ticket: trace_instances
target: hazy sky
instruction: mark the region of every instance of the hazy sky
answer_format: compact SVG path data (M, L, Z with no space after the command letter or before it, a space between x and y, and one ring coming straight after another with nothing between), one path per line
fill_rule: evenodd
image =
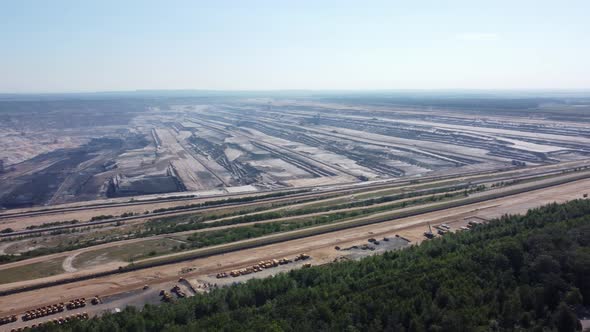
M45 92L156 89L336 89L559 88L590 88L590 1L525 0L395 1L305 1L301 0L243 1L120 1L0 0L0 92Z

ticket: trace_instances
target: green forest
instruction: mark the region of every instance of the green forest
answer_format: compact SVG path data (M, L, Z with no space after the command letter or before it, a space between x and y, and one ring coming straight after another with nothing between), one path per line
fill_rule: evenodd
M98 319L74 322L66 326L44 326L43 330L94 331L320 331L572 331L582 329L575 315L579 309L590 304L590 200L578 200L563 204L552 204L533 210L522 216L506 216L468 231L446 235L403 250L366 258L359 261L348 261L293 271L272 277L214 290L208 294L157 306L147 306L142 310L128 308L118 314L108 314Z

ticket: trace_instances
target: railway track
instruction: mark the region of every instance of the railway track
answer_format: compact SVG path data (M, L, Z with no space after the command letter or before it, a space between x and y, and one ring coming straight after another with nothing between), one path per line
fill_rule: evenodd
M34 234L48 233L61 230L85 227L90 227L100 225L125 222L142 219L151 219L170 216L186 214L200 211L239 206L245 207L262 203L275 202L279 202L287 200L311 198L319 196L326 196L331 197L330 194L345 194L353 191L367 189L385 189L390 188L395 189L389 184L359 188L353 188L326 190L321 192L305 193L300 193L286 196L262 198L247 202L236 202L216 204L176 210L152 213L148 215L139 215L86 222L82 223L63 225L27 230L17 231L4 234L0 234L0 238L8 238ZM455 187L459 185L465 185L469 183L465 181L435 188L442 189L446 187ZM473 182L470 184L477 184Z
M223 247L219 253L223 253L238 250L316 235L372 224L448 209L505 197L573 182L590 178L590 172L586 172L579 174L574 174L547 181L540 183L523 185L517 188L505 188L498 191L450 201L428 205L429 206L411 208L385 216L376 218L369 216L342 222L297 230L268 236L263 239L255 239L243 241L237 244L233 243L228 244L224 251ZM193 252L174 254L167 257L162 257L147 259L141 262L137 262L132 269L139 269L144 267L149 267L163 265L203 257L205 256L192 256L201 249L198 249ZM208 255L212 255L213 253L205 251Z
M345 194L353 190L377 189L390 187L393 189L397 186L411 183L412 179L403 181L390 183L381 183L363 186L345 186L345 188L328 189L321 191L297 193L290 195L282 195L278 197L269 197L256 199L246 202L232 202L201 206L190 208L167 211L152 213L148 215L140 215L93 221L83 223L64 225L28 230L15 231L10 233L0 234L0 238L8 238L27 235L48 233L62 230L116 223L120 223L142 219L148 219L185 214L212 209L240 206L246 207L255 204L305 198L311 198L319 196L340 193ZM551 170L533 174L526 174L518 176L501 175L497 177L493 176L469 180L470 177L477 177L483 175L479 174L468 176L463 175L456 177L428 179L434 181L451 180L454 178L464 178L463 182L453 183L451 186L470 184L475 185L494 181L495 182L509 180L523 180L559 174L565 171L570 171L580 166L563 169ZM60 213L81 210L77 208L74 210L62 210L53 213ZM30 215L20 215L19 217L32 216ZM45 214L39 211L40 215ZM272 191L277 193L282 191ZM421 184L426 183L423 180Z
M409 184L417 181L421 183L429 181L435 181L451 179L466 176L484 175L490 173L498 172L498 170L489 170L485 171L479 171L467 172L460 175L435 176L431 176L416 178L392 179L386 181L361 183L357 182L344 183L337 185L301 186L303 187L261 190L256 192L244 193L231 193L220 195L209 195L185 197L152 199L146 200L123 202L112 202L85 204L85 205L73 207L55 207L31 211L17 212L10 212L0 213L0 220L5 219L62 213L89 210L95 210L116 207L121 207L143 205L150 205L160 203L181 202L217 198L221 199L239 196L260 195L282 192L310 190L315 190L324 192L328 192L331 188L338 187L336 190L371 188L380 186ZM509 171L514 169L514 167L508 167L502 171Z
M5 238L16 237L26 235L48 233L60 230L93 226L113 223L124 222L141 219L149 219L193 213L193 212L239 206L247 207L253 205L270 202L274 203L296 199L314 198L320 196L328 196L325 198L332 198L331 194L340 194L344 195L353 191L368 189L380 189L395 188L388 184L381 184L375 186L359 188L353 188L326 190L321 192L313 192L297 193L285 196L261 198L246 202L238 202L222 203L213 205L199 206L191 208L159 212L152 213L148 215L140 215L125 217L107 219L75 224L63 225L36 229L17 231L4 234L0 234L0 238ZM437 187L433 189L441 189L454 187L467 184L467 182L460 182L441 187Z
M418 181L421 183L428 181L433 181L472 176L481 176L497 174L509 174L515 172L535 172L536 170L548 168L557 168L556 171L570 171L580 167L586 167L590 165L590 160L578 161L562 163L558 165L545 165L526 168L506 167L502 169L466 172L459 175L455 174L447 175L434 175L417 178L415 177L391 179L377 183L371 182L364 183L354 182L344 183L337 185L306 186L294 188L290 188L270 189L247 193L229 193L221 195L206 195L200 196L190 195L190 197L182 196L178 197L147 199L135 201L90 203L73 207L50 207L31 211L15 212L6 212L0 213L0 220L11 218L27 217L88 210L90 209L95 210L117 207L148 205L159 203L181 202L217 198L224 198L240 196L269 194L279 192L307 190L326 190L333 187L346 188L359 188L383 185L385 183L391 185L400 185L412 183Z
M377 218L365 217L333 224L319 226L266 236L262 238L258 238L206 248L166 256L143 260L121 268L90 273L82 275L29 285L24 287L0 290L0 296L19 293L47 287L55 286L122 273L146 269L230 252L272 244L343 230L413 216L454 208L524 193L590 178L590 171L577 174L565 175L550 181L545 180L540 183L526 184L516 188L507 188L495 192L414 208Z

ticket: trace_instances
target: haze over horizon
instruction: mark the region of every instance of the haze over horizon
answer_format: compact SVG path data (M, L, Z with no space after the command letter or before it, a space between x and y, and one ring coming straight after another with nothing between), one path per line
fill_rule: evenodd
M551 1L488 2L459 0L442 3L434 1L419 1L408 3L385 1L323 1L319 3L308 1L278 4L272 1L239 2L235 1L128 1L123 4L110 0L97 3L20 1L6 2L0 6L0 40L3 46L0 55L0 93L117 91L194 89L203 90L348 90L433 89L569 89L584 90L590 88L590 25L587 19L590 3L586 1L568 1L566 5Z

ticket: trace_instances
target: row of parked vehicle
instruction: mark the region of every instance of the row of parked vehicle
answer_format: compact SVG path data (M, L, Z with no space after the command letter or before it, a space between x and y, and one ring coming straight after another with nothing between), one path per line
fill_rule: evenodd
M86 299L84 298L78 298L70 301L66 304L66 308L69 310L77 309L78 308L85 307L86 305Z
M89 314L85 312L83 313L79 313L57 318L51 319L45 322L40 323L36 324L32 324L29 328L29 326L14 328L9 331L13 332L17 332L26 331L32 329L38 328L48 324L62 325L69 322L76 320L85 320L89 318Z
M23 321L26 321L38 318L47 316L61 312L63 312L65 307L64 303L57 303L59 304L55 304L42 307L38 308L28 311L25 312L22 317L21 317Z
M246 275L259 272L265 269L272 268L280 265L284 265L296 261L305 260L311 257L304 253L300 253L302 254L297 255L294 259L282 258L278 260L276 259L261 261L257 264L240 269L230 271L229 273L225 272L218 273L216 276L218 278L237 277L242 275Z
M19 318L15 315L12 315L8 316L0 317L0 325L4 325L9 323L16 322L18 319Z

